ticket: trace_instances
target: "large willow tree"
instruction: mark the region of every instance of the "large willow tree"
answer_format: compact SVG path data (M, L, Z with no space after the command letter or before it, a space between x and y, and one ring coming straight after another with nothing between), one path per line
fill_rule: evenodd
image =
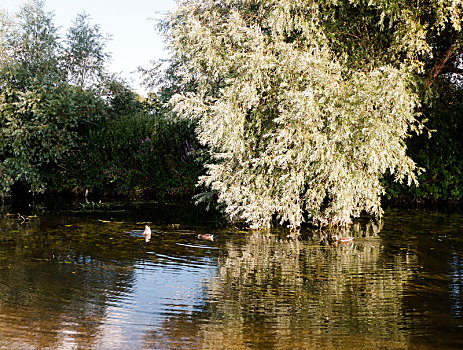
M318 224L346 224L363 212L380 216L382 212L380 200L384 190L379 179L388 171L398 181L416 182L417 165L406 155L405 139L423 128L418 116L419 102L416 76L424 73L425 65L421 58L433 52L427 41L428 31L439 32L450 26L456 34L461 30L461 3L453 1L427 1L433 22L427 26L421 15L424 9L414 11L407 1L393 1L223 0L191 0L181 2L165 23L178 74L195 89L173 96L172 103L178 113L198 120L198 138L211 152L212 160L200 182L211 187L218 195L231 219L244 219L254 228L269 227L274 217L294 228L306 220Z

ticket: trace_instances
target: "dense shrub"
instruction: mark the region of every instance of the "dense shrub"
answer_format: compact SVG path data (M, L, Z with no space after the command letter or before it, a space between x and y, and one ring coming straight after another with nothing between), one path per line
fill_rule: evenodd
M419 186L408 187L393 183L390 179L386 180L387 194L387 199L398 199L434 201L447 201L454 202L463 200L463 90L455 85L441 81L439 85L435 87L435 93L433 97L424 107L424 114L429 117L428 127L434 130L430 139L424 134L409 140L409 154L419 167L423 167L426 171L419 176Z
M196 157L198 146L194 138L194 127L189 121L176 121L160 114L151 114L144 112L139 112L135 114L122 116L107 120L94 127L82 141L81 149L69 159L69 163L67 169L60 170L55 182L56 189L88 189L110 194L138 194L142 193L171 194L179 195L192 193L202 167ZM67 179L66 183L61 179Z

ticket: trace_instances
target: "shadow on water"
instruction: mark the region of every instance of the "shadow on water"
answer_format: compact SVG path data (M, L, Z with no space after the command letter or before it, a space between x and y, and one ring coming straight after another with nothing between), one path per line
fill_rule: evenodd
M241 231L221 225L217 218L189 205L147 203L113 204L109 207L89 210L23 209L20 214L11 209L3 213L0 223L0 348L26 348L179 349L272 349L332 349L355 348L414 349L463 348L462 298L463 280L463 216L459 213L444 213L418 210L408 211L388 210L382 223L361 222L341 234L353 236L355 241L336 245L324 244L319 232L306 230L299 235L290 235L285 229L266 232ZM145 224L152 225L151 242L145 242L142 232ZM199 240L197 236L203 233L215 233L214 241Z

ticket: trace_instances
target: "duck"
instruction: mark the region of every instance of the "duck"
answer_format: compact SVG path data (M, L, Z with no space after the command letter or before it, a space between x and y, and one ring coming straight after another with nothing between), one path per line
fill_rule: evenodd
M340 237L334 236L335 240L332 244L335 248L336 247L341 243L348 243L352 242L354 238L352 237L347 237L349 236L344 237Z
M146 225L145 224L145 229L143 233L143 235L145 238L145 242L149 242L151 238L151 231L150 226Z
M348 243L353 241L354 237L341 237L337 239L336 242L343 243Z
M214 235L212 234L198 234L197 238L202 240L206 240L213 241L214 239Z

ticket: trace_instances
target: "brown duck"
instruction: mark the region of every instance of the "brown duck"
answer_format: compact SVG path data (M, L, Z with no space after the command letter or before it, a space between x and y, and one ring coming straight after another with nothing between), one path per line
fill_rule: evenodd
M198 234L197 238L202 240L206 240L213 241L214 239L214 235L212 234Z
M335 236L335 241L331 244L336 247L339 245L337 244L348 243L349 243L353 241L355 239L352 237L347 237L349 236L343 237L339 237Z

